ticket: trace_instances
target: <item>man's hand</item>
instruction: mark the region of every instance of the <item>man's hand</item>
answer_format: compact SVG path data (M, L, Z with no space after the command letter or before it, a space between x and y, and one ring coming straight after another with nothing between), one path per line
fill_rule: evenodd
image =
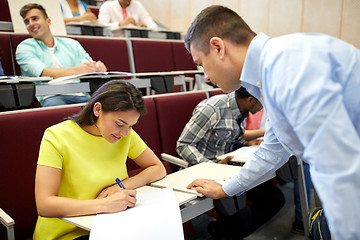
M96 61L91 61L93 62L85 62L78 66L81 68L81 73L85 73L102 72L106 72L107 70L106 66L100 61L94 62Z
M228 164L230 160L231 161L234 157L235 156L227 156L227 157L223 159L216 163L221 164Z
M202 194L209 198L218 199L223 197L227 197L228 195L223 191L222 186L222 185L213 180L207 179L196 179L187 186L187 189L195 188L197 192Z
M127 17L124 21L120 22L119 21L119 26L126 26L131 24L135 25L136 24L135 19L131 17Z

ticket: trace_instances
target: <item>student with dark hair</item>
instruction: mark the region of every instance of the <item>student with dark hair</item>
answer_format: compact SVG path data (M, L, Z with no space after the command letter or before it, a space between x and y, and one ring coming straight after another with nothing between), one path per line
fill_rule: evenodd
M31 3L21 7L20 13L27 29L32 38L26 39L17 46L16 53L16 60L20 67L23 76L37 77L42 76L49 76L55 78L79 74L97 72L104 72L107 70L105 65L100 61L93 61L89 55L77 41L69 38L59 37L54 37L50 29L51 21L42 5ZM42 98L38 98L42 106L52 106L86 102L89 98L85 93L76 93L74 94L67 94L46 96Z
M35 194L37 209L39 215L33 239L74 239L90 233L57 218L91 214L119 212L135 206L136 200L136 193L135 189L162 178L166 175L165 167L152 151L132 128L145 111L142 95L133 85L119 80L114 80L103 85L94 93L87 104L80 113L56 125L49 127L45 132L41 143L37 167L35 183ZM143 169L140 173L132 177L128 176L126 166L127 156ZM121 189L115 182L116 177L121 180L126 189Z
M223 6L212 6L203 10L195 19L188 30L185 40L186 47L191 54L195 63L203 67L207 81L211 81L228 93L242 86L262 103L268 117L264 141L237 174L222 185L210 180L197 180L189 184L188 188L195 187L201 193L209 197L218 198L234 195L248 190L274 176L275 171L289 159L290 153L295 155L310 165L311 179L322 203L334 239L360 239L360 218L358 213L360 208L360 84L360 51L350 44L330 36L312 33L297 33L271 38L263 33L255 34L241 17L233 11Z
M223 164L227 164L234 157L230 156L223 159L218 162L217 157L235 150L243 146L247 141L264 136L264 129L249 130L245 130L246 126L245 118L251 113L254 114L262 109L261 103L247 92L245 88L241 87L234 92L227 94L216 95L199 103L194 110L191 118L185 127L177 143L177 152L191 165L209 161ZM209 232L215 237L219 238L223 237L235 239L241 239L249 235L275 215L282 207L285 201L282 192L270 181L268 181L246 192L246 199L249 204L230 216L223 216L220 220L210 223L209 228Z

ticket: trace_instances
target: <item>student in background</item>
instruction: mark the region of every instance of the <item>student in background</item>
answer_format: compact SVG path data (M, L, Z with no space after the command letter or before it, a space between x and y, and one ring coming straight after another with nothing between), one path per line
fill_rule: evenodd
M78 0L59 0L61 8L65 23L72 22L89 21L93 22L97 22L97 18L96 16L91 10L85 2Z
M249 130L245 130L246 126L245 118L249 116L249 112L254 114L262 109L261 103L247 92L245 88L241 87L237 90L229 94L223 94L214 96L199 103L195 109L191 118L185 127L177 143L177 150L180 156L184 158L191 165L209 161L227 164L233 157L228 157L218 162L217 157L235 150L241 147L248 141L264 136L265 129ZM249 235L276 214L282 207L285 201L282 192L270 181L268 181L246 192L246 199L249 204L231 216L222 216L221 220L209 224L209 232L215 237L219 238L223 237L235 239L241 239Z
M35 183L35 190L36 204L39 215L33 239L73 239L90 233L73 225L56 218L102 213L110 213L122 211L134 206L136 202L136 193L135 189L162 178L166 175L165 167L152 151L132 128L145 111L142 95L134 86L124 81L114 80L103 85L94 93L87 104L80 113L56 125L49 127L45 132L41 143L37 167ZM126 166L127 157L133 159L136 164L143 168L142 172L132 177L128 177ZM126 189L121 189L115 182L116 177L120 179Z
M107 70L105 65L100 61L93 61L88 54L77 41L69 38L57 37L53 36L50 29L51 21L42 5L30 3L21 8L20 13L24 21L26 27L29 33L33 37L23 41L17 46L16 53L16 60L20 67L23 76L37 77L42 76L49 76L55 78L79 74L97 72L104 72ZM53 106L67 104L86 102L89 98L86 94L82 93L67 95L57 95L47 96L38 99L42 106Z
M353 46L333 37L321 34L298 33L272 38L263 33L255 34L240 16L228 8L220 6L212 6L205 9L196 17L188 31L185 39L186 47L191 53L195 63L202 66L207 80L213 82L227 92L243 86L247 91L261 102L268 116L264 141L260 147L234 177L225 182L222 186L211 180L197 180L189 184L188 188L195 187L201 193L209 197L218 198L234 195L251 188L274 176L275 171L289 159L291 153L309 164L312 182L323 204L325 214L334 239L360 239L360 218L358 213L360 208L360 115L360 51Z
M139 1L133 0L115 0L113 1L107 1L102 4L99 11L99 22L106 24L111 23L115 26L131 26L146 27L150 29L157 29L157 25L153 20L150 15Z

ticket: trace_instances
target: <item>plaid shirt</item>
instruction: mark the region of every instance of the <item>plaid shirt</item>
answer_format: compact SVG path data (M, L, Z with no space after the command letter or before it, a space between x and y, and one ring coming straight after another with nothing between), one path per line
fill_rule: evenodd
M228 94L216 95L199 103L195 109L194 109L192 117L185 127L177 142L177 152L192 165L202 162L209 161L217 161L216 157L234 150L239 147L243 137L246 125L246 121L242 121L241 126L236 122L242 115L237 105L234 92Z

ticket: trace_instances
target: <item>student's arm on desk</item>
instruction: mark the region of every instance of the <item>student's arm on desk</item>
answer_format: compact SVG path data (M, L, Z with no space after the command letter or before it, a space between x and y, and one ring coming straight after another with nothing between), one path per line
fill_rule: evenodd
M136 201L136 190L124 190L119 188L120 190L108 197L100 199L81 200L57 196L60 186L62 170L57 168L50 167L39 165L37 167L35 183L35 194L37 210L39 215L45 217L59 217L57 218L65 217L85 215L101 213L110 213L122 211L135 205Z
M222 185L217 182L213 180L207 179L196 179L187 186L188 189L195 188L197 192L202 194L207 197L214 199L218 199L221 198L229 196L223 191L222 186Z
M97 18L95 14L89 9L91 8L87 8L86 12L82 15L64 19L64 22L65 24L71 22L79 22L84 21L97 22Z
M43 72L42 72L41 76L49 76L55 79L61 77L74 75L86 73L101 72L106 72L107 70L106 66L100 61L94 62L96 61L91 61L93 62L84 62L77 66L63 69L53 68L44 68Z
M126 179L122 181L126 189L135 189L163 178L166 176L166 170L164 166L151 149L147 147L142 154L140 154L137 158L133 159L135 163L143 169L140 173L132 177ZM107 197L105 196L111 195L120 190L116 183L115 185L109 187L105 189L99 194L98 198Z
M265 128L260 128L262 129L249 130L245 130L244 136L244 140L247 141L248 141L259 138L264 136L265 132Z

